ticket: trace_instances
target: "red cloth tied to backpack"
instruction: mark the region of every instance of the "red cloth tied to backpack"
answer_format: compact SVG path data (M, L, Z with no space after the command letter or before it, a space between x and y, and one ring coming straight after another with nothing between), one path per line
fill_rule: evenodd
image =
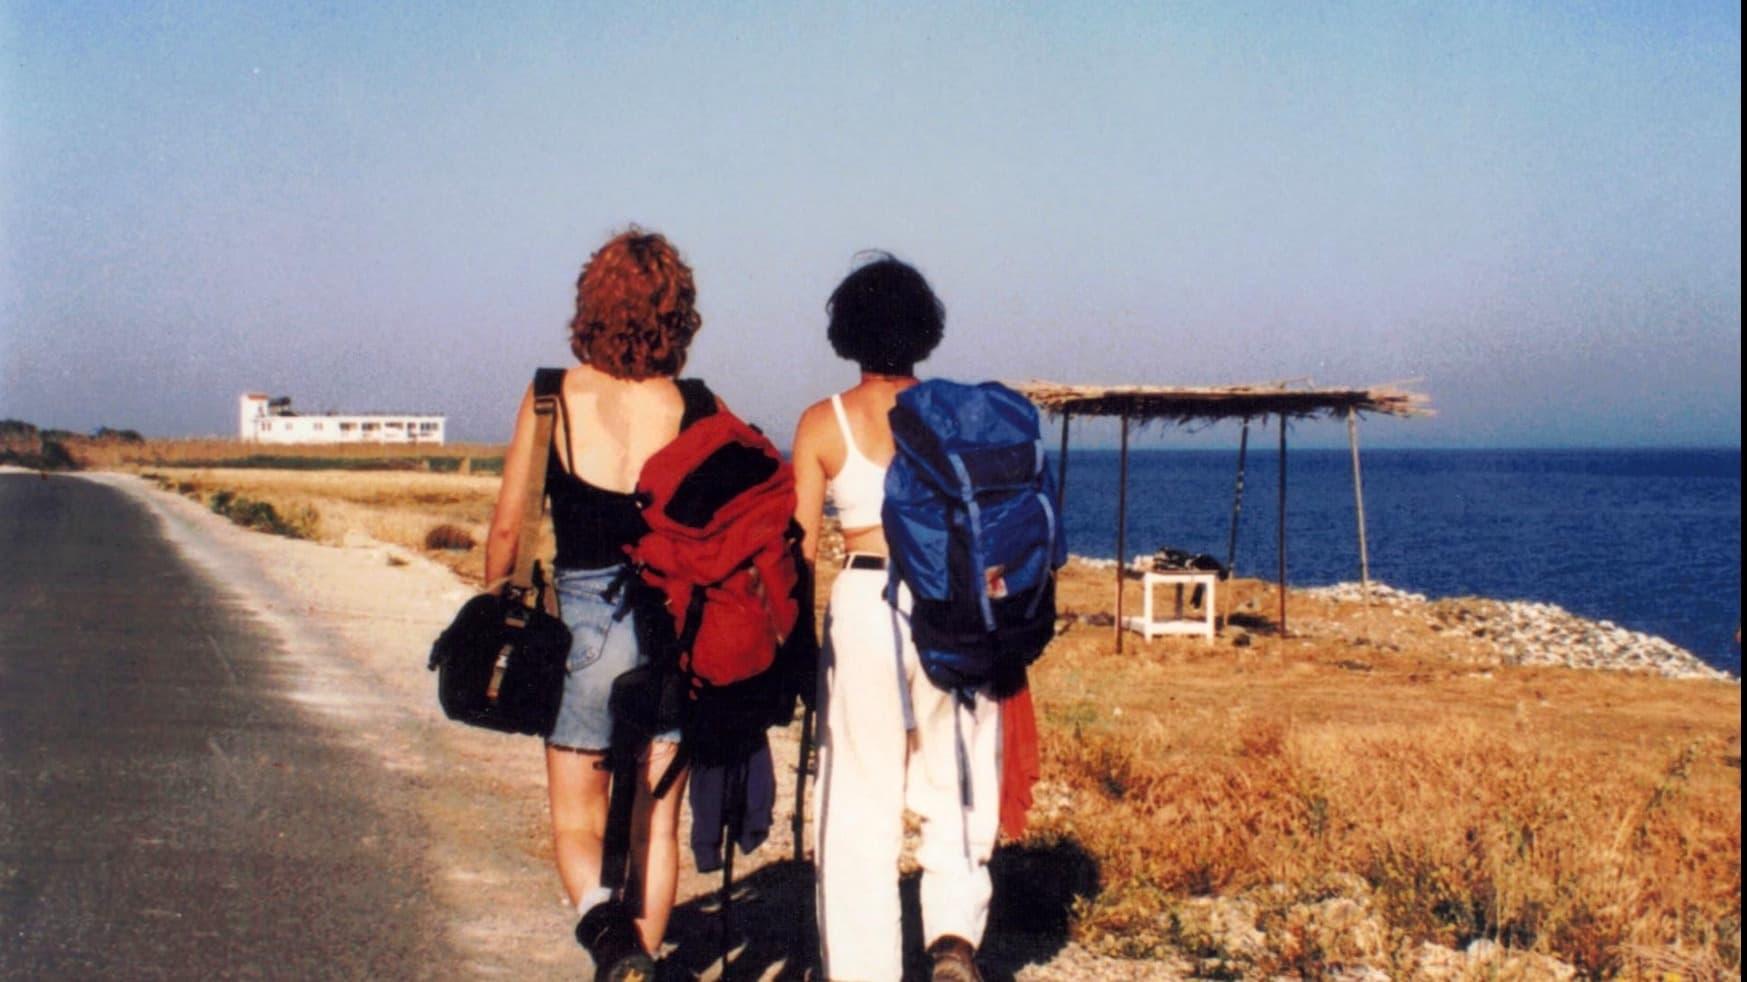
M1039 734L1036 725L1034 707L1028 685L1023 685L1014 692L1000 699L1002 751L1001 756L1002 769L998 824L1001 835L1010 841L1022 840L1027 826L1029 813L1034 802L1033 787L1041 775Z
M794 627L800 610L793 596L799 574L786 537L796 503L792 468L762 433L719 406L716 411L688 426L643 465L636 490L649 531L627 551L642 581L663 593L680 641L680 668L710 685L725 686L757 676L771 667L778 646Z

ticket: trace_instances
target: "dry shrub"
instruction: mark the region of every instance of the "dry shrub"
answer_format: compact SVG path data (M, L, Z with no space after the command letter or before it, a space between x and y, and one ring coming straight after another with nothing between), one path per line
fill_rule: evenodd
M433 527L427 532L424 542L425 548L429 550L449 550L464 551L473 549L477 542L469 531L454 524L444 523Z
M1555 955L1594 975L1619 972L1633 949L1673 945L1722 964L1739 965L1739 796L1694 800L1684 793L1700 749L1692 744L1674 751L1659 779L1647 781L1598 757L1519 740L1467 724L1435 724L1386 733L1297 733L1276 722L1238 722L1225 754L1186 761L1160 739L1133 732L1050 732L1045 735L1046 771L1075 787L1076 804L1049 833L1076 837L1100 863L1108 889L1082 908L1081 937L1109 954L1144 956L1169 939L1168 898L1223 893L1273 897L1262 923L1276 949L1276 970L1307 972L1326 954L1304 943L1301 906L1324 899L1330 872L1358 873L1397 942L1428 940L1459 947L1479 937Z

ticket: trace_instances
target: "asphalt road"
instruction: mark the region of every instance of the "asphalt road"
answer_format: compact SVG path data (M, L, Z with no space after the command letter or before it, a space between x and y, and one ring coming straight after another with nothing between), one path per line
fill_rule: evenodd
M0 978L426 978L452 975L438 912L431 907L418 818L411 803L396 798L374 761L277 693L287 666L278 642L244 607L207 583L157 532L153 516L118 490L68 477L0 474Z

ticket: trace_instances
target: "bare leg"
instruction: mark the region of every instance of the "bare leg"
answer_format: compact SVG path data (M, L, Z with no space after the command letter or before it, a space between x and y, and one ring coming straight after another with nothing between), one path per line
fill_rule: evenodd
M644 902L643 916L636 922L644 947L652 953L658 952L667 927L676 896L679 865L679 818L687 777L683 772L662 799L652 800L651 793L665 772L677 749L674 743L657 742L652 745L645 767L644 785L638 799L638 813L633 844L634 853L641 861Z
M596 766L605 758L603 753L550 747L546 748L549 800L556 865L564 888L573 906L600 882L610 772Z

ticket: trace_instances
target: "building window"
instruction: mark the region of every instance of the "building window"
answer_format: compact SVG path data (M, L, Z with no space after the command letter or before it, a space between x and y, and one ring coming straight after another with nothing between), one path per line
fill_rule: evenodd
M367 432L375 432L378 428L378 424L374 422L366 422L361 424L362 431Z
M356 429L356 424L352 422L340 422L338 425L340 431L345 432L350 432Z
M425 433L430 433L434 432L438 429L438 425L434 422L421 422L419 425L420 432Z
M404 428L404 422L396 420L394 421L388 421L384 424L385 428L398 430Z
M324 430L324 424L319 421L312 423L314 430L319 432Z

